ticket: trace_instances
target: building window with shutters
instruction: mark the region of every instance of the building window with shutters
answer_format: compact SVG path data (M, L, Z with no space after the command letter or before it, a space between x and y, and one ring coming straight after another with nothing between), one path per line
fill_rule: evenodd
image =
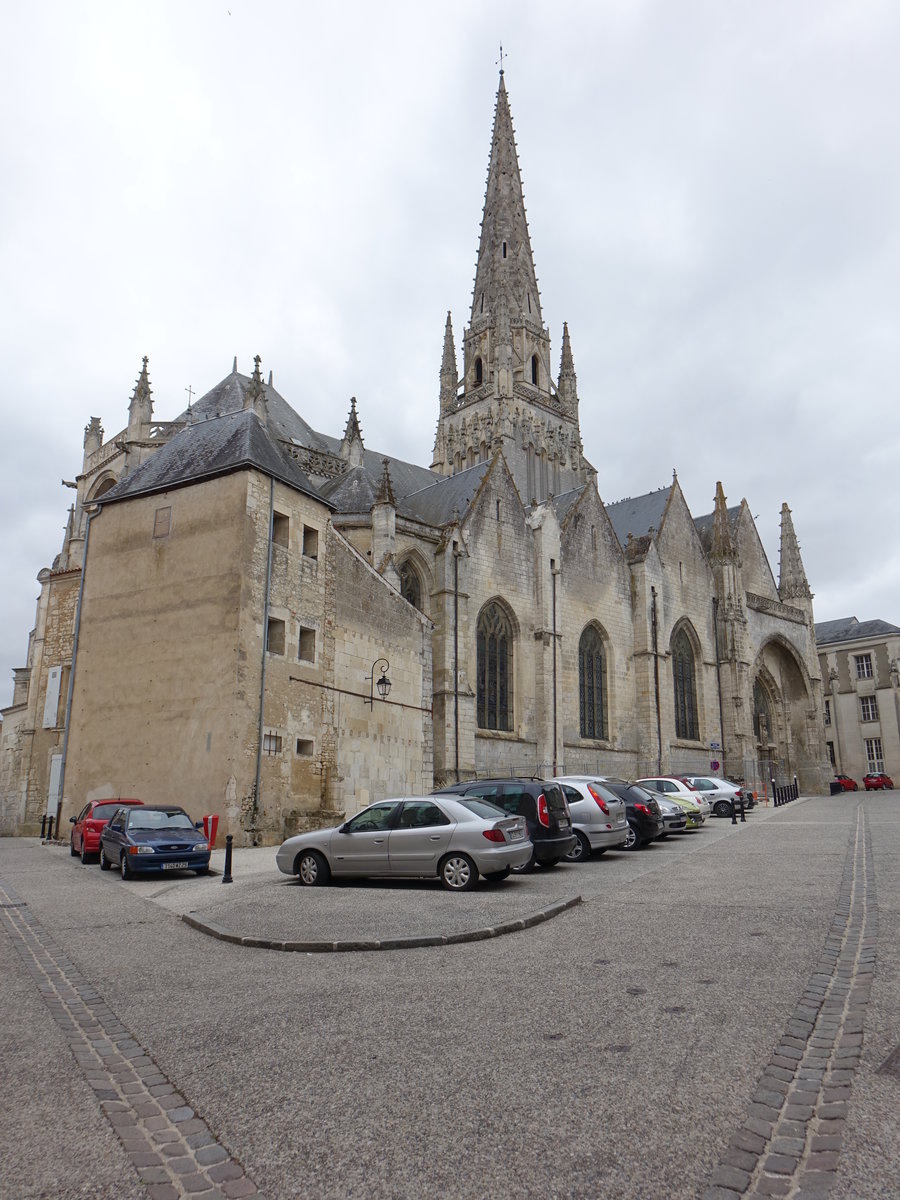
M497 602L491 602L482 611L477 622L477 722L479 729L509 731L512 727L512 670L513 650L512 628L508 616Z

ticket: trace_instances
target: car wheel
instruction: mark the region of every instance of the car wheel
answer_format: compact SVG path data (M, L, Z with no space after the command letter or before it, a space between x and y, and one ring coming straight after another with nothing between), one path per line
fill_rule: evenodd
M478 870L473 861L466 855L457 853L449 855L442 862L439 873L442 885L449 890L469 890L474 887L478 877Z
M127 860L127 854L124 850L120 858L120 870L121 878L125 881L130 881L133 877L132 873Z
M506 879L511 872L511 867L507 866L502 870L486 874L484 878L487 883L498 883Z
M83 840L80 858L83 865L88 865L89 861L93 856L89 854Z
M301 853L295 863L295 868L299 883L303 886L322 886L328 883L331 873L328 864L323 855L316 851L309 850Z
M728 818L732 815L733 807L732 802L722 799L715 802L713 810L714 814L719 817Z
M565 857L566 861L573 862L580 862L585 860L591 856L591 848L588 838L581 832L576 830L576 845Z
M626 834L624 849L628 851L633 851L641 848L642 842L633 826L629 822Z
M195 868L196 875L200 876L204 876L210 874L210 869L208 865L201 867Z
M101 870L107 871L110 870L112 865L110 861L107 857L104 849L101 844L99 861Z
M73 857L78 857L78 851L76 851L74 844L74 838L70 838L70 855Z

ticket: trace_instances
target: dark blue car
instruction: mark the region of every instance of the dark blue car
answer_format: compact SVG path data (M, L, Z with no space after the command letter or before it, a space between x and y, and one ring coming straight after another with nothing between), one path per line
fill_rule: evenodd
M196 829L190 817L181 807L173 805L141 805L138 812L136 806L119 808L102 829L100 844L100 867L105 871L117 866L124 880L140 872L166 870L193 870L199 875L209 871L210 851L205 835Z

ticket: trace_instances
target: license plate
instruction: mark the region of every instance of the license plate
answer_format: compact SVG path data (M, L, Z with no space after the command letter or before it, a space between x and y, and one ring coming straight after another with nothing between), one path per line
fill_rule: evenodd
M564 817L559 820L559 828L570 828L570 821Z
M171 869L188 869L188 862L169 862L162 864L162 870Z
M523 840L524 836L524 830L520 829L512 829L509 834L510 840L513 841L519 840Z

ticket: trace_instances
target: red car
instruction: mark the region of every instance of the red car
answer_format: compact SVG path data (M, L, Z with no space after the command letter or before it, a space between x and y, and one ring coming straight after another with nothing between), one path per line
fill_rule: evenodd
M858 784L851 778L842 774L835 775L835 783L839 784L843 791L858 791Z
M893 781L889 776L883 773L869 773L863 777L864 786L866 791L873 790L893 790Z
M142 800L117 798L89 801L77 816L69 817L73 826L70 837L70 852L73 857L80 856L83 864L87 864L91 857L99 854L102 829L118 808L125 805L142 805Z

